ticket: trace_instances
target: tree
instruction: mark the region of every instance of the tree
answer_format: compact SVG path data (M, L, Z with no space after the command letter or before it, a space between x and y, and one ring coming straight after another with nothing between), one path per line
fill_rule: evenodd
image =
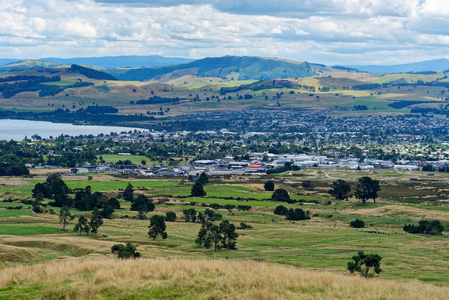
M99 228L103 223L102 217L101 217L100 213L97 208L94 208L93 212L92 210L92 215L89 224L91 233L92 232L96 234Z
M208 177L205 172L202 172L199 177L197 181L198 182L199 182L203 185L207 184L208 182L209 184L209 180Z
M365 204L367 200L371 198L375 201L378 196L377 192L380 191L379 181L377 180L373 180L369 177L363 177L359 179L355 193L356 198L361 200L363 204Z
M197 217L197 213L195 209L193 208L189 208L191 209L187 209L183 210L184 218L186 222L195 222Z
M353 261L348 262L348 266L347 269L352 273L356 272L360 272L360 274L366 278L368 278L370 269L373 268L375 273L378 274L382 271L380 268L380 262L382 259L382 257L376 254L373 254L365 255L363 251L359 251L358 253L359 254L352 257Z
M350 222L350 227L355 228L364 228L365 226L365 222L361 220L357 219L355 220Z
M150 231L149 229L148 234L154 241L159 234L163 239L167 239L167 233L165 232L166 228L165 220L164 216L160 215L153 215L150 220L150 227L149 225Z
M35 199L32 204L32 210L36 213L41 213L42 211L40 205L42 205L42 200L43 202L44 197L42 193L38 193L35 198Z
M60 209L59 220L60 218L60 223L64 224L63 225L62 231L65 231L65 228L67 224L68 224L70 220L73 220L74 216L72 216L70 212L70 208L66 206L65 206Z
M142 194L141 193L138 197L133 200L131 206L130 210L135 211L146 211L144 212L154 211L155 207L155 205L153 204L151 199L150 199L146 196Z
M88 224L87 219L83 216L81 215L78 219L78 223L76 225L75 224L74 231L79 231L80 236L81 235L83 231L87 233L85 234L88 234L90 230L90 226Z
M273 192L272 196L272 200L275 201L291 203L295 201L293 201L292 202L287 191L283 189L277 189Z
M168 222L175 222L177 218L176 214L175 212L169 211L170 212L166 212L166 215L165 220Z
M105 207L110 207L114 209L119 209L120 207L120 202L115 198L110 198L106 203Z
M192 187L191 190L191 196L195 196L200 197L206 196L206 192L204 190L203 185L200 181L196 181Z
M265 191L274 191L275 185L273 181L269 180L270 181L265 182L264 187Z
M137 258L142 257L140 253L136 251L136 247L129 243L128 242L125 246L121 244L116 244L111 247L111 250L113 254L117 254L119 259Z
M351 190L351 186L344 180L340 179L332 183L332 187L329 191L330 195L334 197L336 199L341 201L343 200L347 200L349 196L349 194Z
M222 244L222 246L228 249L228 250L232 249L236 249L236 240L239 235L236 233L236 229L234 224L231 223L227 220L225 220L220 223L219 228L223 235Z
M134 198L134 192L133 187L129 182L128 184L124 191L123 192L123 199L126 201L132 202Z

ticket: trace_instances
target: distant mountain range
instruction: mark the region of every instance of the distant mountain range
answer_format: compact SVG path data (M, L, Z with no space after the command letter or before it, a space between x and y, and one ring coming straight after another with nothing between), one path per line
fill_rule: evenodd
M43 58L35 61L53 62L59 64L71 64L88 65L106 68L120 68L124 67L131 68L150 67L181 64L193 61L192 59L173 57L166 57L155 55L149 56L118 56L96 57L68 58ZM11 63L22 61L24 61L19 59L0 59L0 66L4 66Z
M347 67L356 69L360 71L382 73L391 73L410 72L441 71L449 69L449 59L437 59L435 60L431 60L413 63L393 65L363 65L365 66L357 65L349 65L345 67Z

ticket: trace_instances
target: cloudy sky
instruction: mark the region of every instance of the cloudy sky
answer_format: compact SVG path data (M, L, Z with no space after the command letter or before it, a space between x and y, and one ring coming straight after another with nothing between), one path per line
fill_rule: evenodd
M156 55L196 58L209 56L244 55L274 57L328 64L391 64L412 62L438 58L449 58L449 0L239 0L157 0L151 1L131 0L0 0L0 58L85 57L127 55Z

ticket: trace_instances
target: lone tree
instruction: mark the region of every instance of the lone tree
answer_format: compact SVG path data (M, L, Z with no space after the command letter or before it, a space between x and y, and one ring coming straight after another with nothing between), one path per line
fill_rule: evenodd
M124 191L123 192L123 199L126 201L132 202L134 198L134 192L133 187L129 182L128 184Z
M330 195L334 197L336 199L341 201L342 200L348 200L349 194L351 190L351 186L344 180L340 179L332 183L332 187L329 191Z
M80 216L78 219L78 223L75 225L74 230L74 231L79 232L80 236L81 235L83 231L87 233L85 234L89 234L90 228L89 224L88 226L88 221L84 216Z
M347 266L348 265L347 269L352 273L356 272L360 272L360 274L366 278L368 278L370 269L373 268L375 273L378 274L382 271L380 268L380 262L382 259L382 257L376 254L372 254L366 255L363 251L359 251L358 254L352 257L353 261L348 262Z
M154 241L159 234L163 239L167 239L167 233L165 232L166 228L165 220L164 216L160 215L153 215L150 220L150 227L149 225L150 231L149 229L148 234Z
M99 211L97 208L93 208L95 209L92 212L92 216L89 223L90 229L91 232L96 233L101 225L103 224L102 216L101 216Z
M195 222L197 218L197 212L194 208L190 208L182 211L184 215L184 218L186 222Z
M270 180L264 183L264 187L265 191L274 191L275 185L273 181Z
M121 244L116 244L111 247L111 250L113 254L117 254L118 258L122 259L137 258L141 257L140 253L136 251L136 247L129 243L127 243L126 246Z
M363 228L365 227L365 223L364 221L357 218L356 220L350 222L350 227L355 228Z
M222 234L223 234L222 245L223 247L229 249L227 250L236 249L236 240L239 235L236 233L236 229L235 225L231 223L227 220L225 220L220 223L219 228Z
M197 181L198 182L199 182L204 185L208 183L209 183L209 181L208 177L205 172L202 172L199 177Z
M272 196L272 200L275 201L291 203L292 202L288 193L285 189L277 189L273 192Z
M141 193L138 197L133 200L131 206L130 210L135 211L143 210L146 212L152 211L155 209L155 205L153 204L151 199L150 199L146 196L142 194ZM143 205L143 207L145 208L141 209Z
M380 191L379 181L378 180L374 180L369 177L363 177L359 179L355 193L356 198L361 200L363 204L365 204L367 200L371 198L375 201L378 196L377 192Z
M74 216L72 216L70 212L70 208L66 206L65 206L61 208L59 215L60 223L64 224L63 225L62 231L65 231L65 228L67 224L68 224L70 220L73 220Z
M206 196L206 192L204 190L203 185L200 181L196 181L192 187L191 192L191 196L196 196L201 197Z

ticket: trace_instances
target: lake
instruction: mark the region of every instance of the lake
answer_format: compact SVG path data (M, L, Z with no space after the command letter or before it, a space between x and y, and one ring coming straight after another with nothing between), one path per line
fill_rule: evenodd
M56 137L62 134L65 135L75 136L92 134L96 136L101 133L106 134L113 132L119 133L123 131L127 132L131 130L148 131L147 129L135 128L128 127L106 126L74 125L67 123L55 123L39 121L1 119L0 122L0 140L14 140L18 141L23 140L26 136L29 138L36 134L43 138Z

